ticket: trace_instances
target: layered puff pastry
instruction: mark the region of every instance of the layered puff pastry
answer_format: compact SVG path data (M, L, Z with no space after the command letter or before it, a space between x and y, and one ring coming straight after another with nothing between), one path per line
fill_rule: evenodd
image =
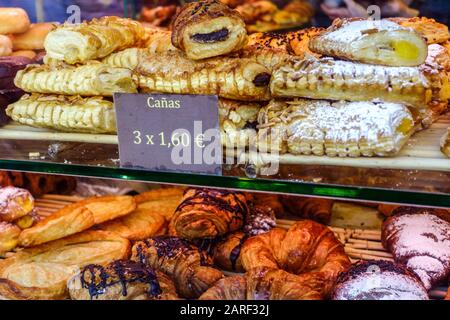
M172 44L177 48L185 52L188 58L196 60L208 58L222 55L239 50L247 43L247 33L243 19L238 12L232 9L216 0L203 0L195 2L185 4L174 20L172 26Z
M18 243L18 240L21 230L17 225L10 223L2 221L0 221L0 255L10 251L16 247Z
M77 66L61 65L54 67L43 65L30 65L26 68L18 72L14 81L16 86L27 92L38 93L71 95L92 96L100 95L105 96L112 96L115 92L128 93L137 93L137 88L132 78L132 71L128 69L113 67L102 63L92 62L88 64Z
M363 64L326 58L317 59L313 57L302 59L296 59L278 68L273 72L270 86L273 97L303 97L315 99L326 99L354 101L369 101L374 99L410 105L419 109L426 109L428 103L432 100L435 89L439 89L440 83L430 81L418 67L392 67Z
M450 158L450 126L447 130L447 132L442 138L440 142L441 150L446 156Z
M153 54L146 52L136 70L135 79L141 89L146 92L152 92L218 95L219 97L243 101L266 101L270 99L269 85L271 74L267 68L249 59L229 58L215 58L199 61L190 60L182 52L168 52L160 54Z
M379 156L392 156L399 152L402 147L414 131L414 120L408 108L400 104L376 102L331 102L323 100L308 100L300 99L289 102L275 100L261 110L258 121L259 133L258 141L260 149L267 142L266 150L275 148L282 153L288 152L292 154L337 156L342 157Z
M15 121L26 125L57 130L67 132L92 133L116 133L116 122L113 103L101 97L93 97L83 98L79 96L64 96L33 94L23 96L20 100L8 106L6 110L7 115Z
M73 276L84 266L90 264L105 264L113 260L126 258L131 250L129 241L113 233L98 231L87 231L46 244L23 250L4 260L0 260L0 298L4 299L27 300L33 300L64 299L69 297L67 286L67 281Z
M330 28L311 39L309 47L314 52L328 56L364 63L391 66L417 66L422 64L425 60L427 56L427 44L423 38L414 30L402 27L394 22L387 20L336 19Z
M38 222L35 226L22 231L19 238L20 245L24 247L30 247L68 236L90 228L95 225L126 215L132 212L136 209L136 202L132 196L105 196L103 197L95 197L86 199L67 206L61 209L55 213Z
M148 211L164 216L167 221L170 221L176 209L181 202L182 198L183 198L184 188L178 187L173 187L169 188L163 188L147 191L135 196L135 200L139 209Z
M438 22L433 19L424 17L419 17L407 18L397 17L388 19L398 24L403 27L410 28L414 30L420 34L427 42L427 44L438 44L443 43L450 40L450 36L448 26L444 24Z
M139 22L128 19L113 17L104 17L79 24L65 24L50 32L45 39L44 46L48 56L52 58L64 61L69 64L82 63L92 60L105 57L113 52L122 50L126 48L145 46L147 39L145 29Z
M178 299L175 286L173 282L168 276L141 263L128 260L116 260L106 265L92 264L83 267L78 274L70 279L68 283L68 288L71 300L174 300Z

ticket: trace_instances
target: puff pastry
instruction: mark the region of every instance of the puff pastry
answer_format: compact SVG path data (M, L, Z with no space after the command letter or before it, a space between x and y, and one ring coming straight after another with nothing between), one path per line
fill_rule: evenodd
M148 38L146 45L146 49L153 53L158 53L170 51L175 51L178 49L173 46L171 41L172 33L171 31L158 28L145 28Z
M12 250L13 249L17 246L18 242L19 235L21 231L21 230L17 225L10 223L2 221L0 221L0 255Z
M141 89L148 92L180 93L185 94L206 94L217 95L223 98L246 101L265 101L270 99L269 85L271 74L267 68L249 59L225 58L212 58L207 60L197 61L190 60L180 52L168 52L160 54L146 53L137 69L136 81Z
M17 122L30 126L46 128L69 132L104 133L116 133L116 122L113 103L100 97L94 97L84 98L77 96L63 96L34 94L24 96L18 101L8 106L6 110L7 115Z
M397 17L388 19L404 27L413 29L417 32L426 40L428 44L442 43L448 41L450 38L449 30L447 25L438 22L433 19L424 17L419 17L407 18Z
M58 94L70 95L93 96L99 95L106 96L111 96L116 92L137 93L137 88L132 79L132 73L129 69L112 67L102 63L92 63L76 67L66 65L53 68L43 65L30 65L25 69L18 72L15 78L15 85L27 92Z
M412 67L392 67L363 64L345 61L340 61L329 58L316 59L312 56L305 59L298 59L278 68L273 72L270 86L273 97L303 97L315 99L326 99L356 101L367 101L378 99L389 102L402 103L424 110L433 97L433 86L439 87L440 83L430 82L420 68Z
M78 272L79 268L89 264L105 264L113 260L126 258L130 251L130 245L129 241L113 233L98 231L87 231L46 244L23 250L4 260L0 260L0 298L7 299L30 300L45 299L63 299L68 297L67 281Z
M23 230L19 238L19 242L21 246L28 247L58 239L77 233L90 228L95 225L129 214L136 209L136 204L134 198L130 196L105 196L103 197L97 197L89 198L67 206L55 213L47 217L31 228Z
M188 58L196 60L208 58L222 55L239 50L247 43L247 33L243 19L237 11L233 10L216 0L205 0L189 3L183 6L173 22L172 27L172 44L179 49L185 52Z
M325 31L312 38L309 45L310 49L314 52L328 56L366 63L391 66L417 66L423 63L427 56L427 44L419 34L413 30L402 27L394 22L386 20L338 19L333 22L332 26Z
M450 158L450 126L447 130L447 133L442 137L440 145L441 146L441 150L446 156Z
M304 100L300 99L292 102L274 101L261 110L259 117L259 135L258 140L261 148L261 143L271 143L270 148L277 148L281 152L289 152L293 154L338 156L343 157L376 156L389 156L397 154L414 131L414 123L413 118L408 108L403 105L398 104L375 102L339 102L333 103L322 100Z
M184 188L178 187L172 187L170 188L164 188L153 190L148 191L135 196L135 200L138 206L138 209L141 209L153 212L164 216L167 221L170 221L176 209L181 202L182 198L183 198Z
M147 40L145 30L139 22L128 19L113 17L105 17L78 24L65 24L50 32L45 39L44 46L48 56L55 59L62 60L70 64L81 63L105 57L113 52L132 47L139 47L145 45Z
M140 57L144 55L147 49L143 48L129 48L112 54L103 59L101 62L112 67L119 68L126 68L131 70L135 70L139 64Z
M9 187L0 188L0 221L12 222L13 221L23 217L31 213L34 208L34 198L28 190L11 186L7 186Z

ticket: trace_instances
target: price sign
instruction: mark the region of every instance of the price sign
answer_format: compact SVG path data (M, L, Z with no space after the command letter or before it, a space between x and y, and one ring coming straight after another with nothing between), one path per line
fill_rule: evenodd
M114 97L114 101L118 130L120 162L121 166L152 170L194 172L198 173L221 174L222 151L219 127L218 102L217 96L194 95L150 94L132 94L116 93Z

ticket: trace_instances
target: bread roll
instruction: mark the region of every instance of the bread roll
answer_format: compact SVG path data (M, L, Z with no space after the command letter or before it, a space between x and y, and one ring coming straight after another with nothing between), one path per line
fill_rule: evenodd
M11 40L8 36L2 35L0 33L0 56L7 56L11 55L13 47L12 41Z
M54 29L55 29L56 25L52 23L37 23L31 25L29 29L25 32L20 34L15 35L12 37L13 47L14 50L40 50L44 49L44 41L48 33Z
M34 51L30 50L20 50L12 52L11 56L17 56L26 57L30 59L34 59L36 57L36 53Z
M0 8L0 34L11 34L22 33L27 31L30 26L30 21L28 15L24 9L20 8Z

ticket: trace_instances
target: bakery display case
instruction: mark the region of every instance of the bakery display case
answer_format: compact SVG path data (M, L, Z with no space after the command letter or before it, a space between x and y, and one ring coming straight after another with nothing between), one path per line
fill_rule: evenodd
M163 5L134 12L133 19L106 15L77 23L31 23L24 9L0 8L0 171L0 223L0 299L147 300L374 300L443 300L447 295L450 272L450 110L450 36L447 26L430 18L337 19L327 28L309 27L314 11L308 1L296 0L286 2L205 0L176 5ZM177 121L194 122L200 97L208 101L201 112L215 124L219 155L214 172L187 170L183 162L174 170L168 170L163 148L135 150L125 144L152 144L150 113L134 112L139 97L162 97L164 103L154 109L178 109L182 99L191 99ZM164 128L175 122L171 115L158 123L158 139L166 141ZM205 148L204 131L185 144L190 148ZM186 141L169 133L169 151ZM158 163L150 168L139 164L148 157ZM123 139L131 128L135 140ZM134 152L136 162L123 160ZM20 23L1 23L17 19ZM150 133L137 130L138 125Z

